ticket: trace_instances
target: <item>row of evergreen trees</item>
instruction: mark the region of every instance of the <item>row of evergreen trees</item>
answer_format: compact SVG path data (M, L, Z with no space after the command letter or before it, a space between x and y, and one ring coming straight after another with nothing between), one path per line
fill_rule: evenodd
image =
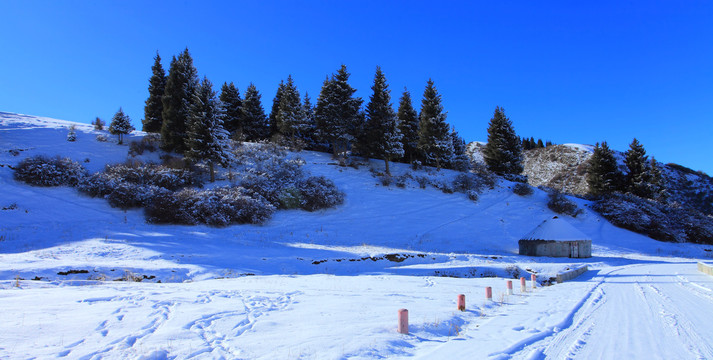
M656 161L653 157L649 160L644 147L637 139L633 140L625 154L624 162L626 173L619 169L614 153L608 146L606 142L596 144L592 155L589 161L589 167L587 175L587 181L591 193L596 196L600 196L616 192L629 193L644 198L660 201L665 201L668 196L662 178L662 173Z
M348 82L350 75L343 64L340 69L325 80L314 108L307 93L302 99L291 75L279 84L269 116L264 113L260 94L253 84L249 85L243 98L233 83L223 84L219 98L215 100L207 78L201 84L187 48L177 57L173 56L167 77L158 52L154 59L145 108L145 116L142 121L144 132L161 132L163 149L184 154L188 157L198 159L200 153L206 156L204 147L219 147L226 136L249 141L272 139L294 146L326 151L331 149L335 156L342 156L350 151L361 155L384 160L387 174L392 161L412 162L417 160L431 166L451 168L467 168L468 162L465 152L465 141L447 124L441 98L431 79L427 82L419 114L413 107L410 93L405 90L400 98L398 111L393 110L390 91L384 72L377 67L372 88L373 93L362 111L363 99L354 96L356 91ZM211 159L222 164L222 156L214 152ZM206 137L207 131L215 131L211 144ZM209 116L211 120L201 119Z

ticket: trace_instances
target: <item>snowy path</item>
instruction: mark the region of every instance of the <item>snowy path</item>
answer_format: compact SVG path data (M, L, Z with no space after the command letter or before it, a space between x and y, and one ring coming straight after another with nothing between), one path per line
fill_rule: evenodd
M710 329L710 316L713 312L713 279L691 271L692 264L638 265L623 267L595 277L590 281L599 282L587 296L586 300L574 315L572 325L518 352L512 358L540 359L609 358L637 358L644 354L651 359L713 359ZM683 275L678 274L684 269L689 270Z

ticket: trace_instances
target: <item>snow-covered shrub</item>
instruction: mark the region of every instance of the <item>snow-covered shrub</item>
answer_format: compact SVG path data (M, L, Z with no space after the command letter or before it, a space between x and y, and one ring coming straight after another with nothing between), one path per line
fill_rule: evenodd
M453 185L445 181L436 181L431 184L433 185L444 193L447 194L451 194L455 192Z
M100 142L108 142L109 139L108 138L105 134L99 134L96 136L96 140Z
M469 200L471 200L475 202L477 202L479 198L479 194L477 191L473 190L468 190L466 193L467 196Z
M302 205L302 209L309 211L317 211L315 210L330 208L342 204L344 200L344 193L338 190L335 184L330 180L322 176L313 176L299 182L298 187L302 195L303 200Z
M423 169L423 165L422 165L421 161L417 160L414 160L411 164L411 166L412 170L417 171Z
M405 188L407 184L409 179L412 178L411 174L409 173L405 173L405 174L395 177L395 183L397 187L401 188Z
M514 185L513 189L513 193L514 193L521 196L527 196L532 195L534 191L533 190L530 186L524 183L518 183Z
M559 214L565 214L570 216L575 217L582 212L575 203L568 199L562 194L558 191L554 190L549 193L548 197L548 201L547 205L549 209Z
M685 242L713 244L713 219L701 213L689 208L683 208L679 206L673 206L644 199L628 194L613 194L604 197L594 204L593 208L614 225L623 228L645 235L660 241Z
M385 174L378 176L379 181L383 186L388 187L394 182L394 178L392 176Z
M282 189L279 196L279 209L297 209L301 207L303 200L300 190L295 187L290 187Z
M124 182L120 183L110 191L106 197L112 207L117 207L123 209L141 207L145 206L153 201L156 196L163 196L171 192L163 188L151 185L141 185Z
M509 174L505 173L507 174L502 174L503 178L509 181L520 183L527 183L528 179L527 175L511 174Z
M418 184L421 189L425 189L430 182L429 178L425 176L417 176L413 178Z
M276 207L280 207L280 196L283 189L295 186L299 180L303 178L304 174L302 166L305 162L301 159L288 159L280 154L269 153L255 153L260 157L255 159L249 160L250 166L245 169L245 173L240 183L241 186L257 193L261 195ZM244 157L241 161L246 161Z
M76 186L78 190L92 197L103 197L107 195L120 183L120 179L116 179L103 172L99 172L85 177L80 180Z
M136 162L127 162L119 164L109 165L104 170L109 178L116 179L122 182L127 182L140 185L151 185L161 187L170 190L175 190L190 186L202 186L200 176L189 170L168 168L168 167L156 164Z
M75 186L87 174L87 170L80 164L68 158L60 158L59 156L52 158L40 155L24 159L18 165L15 169L14 178L18 180L37 186L59 186L64 185Z
M454 178L452 185L454 191L465 193L469 191L481 191L484 187L488 185L488 181L484 179L479 175L471 173L460 173Z
M155 136L149 135L144 137L139 141L131 141L129 145L129 155L133 157L140 155L142 155L145 151L154 152L159 149L158 148L159 143L155 140Z
M217 226L225 226L231 224L261 224L268 220L276 209L259 195L241 187L223 187L214 189L200 191L193 189L187 189L174 193L158 196L145 209L147 221L154 223L193 224L205 224Z

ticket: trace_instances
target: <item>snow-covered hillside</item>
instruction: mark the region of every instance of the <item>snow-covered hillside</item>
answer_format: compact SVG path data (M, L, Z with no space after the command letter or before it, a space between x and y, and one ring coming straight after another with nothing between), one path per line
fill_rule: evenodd
M713 280L695 271L695 260L711 260L711 246L663 243L615 227L589 209L586 200L573 199L585 212L566 221L593 239L593 259L530 258L517 255L517 240L554 214L546 206L546 193L536 189L532 196L513 195L512 184L501 179L495 187L480 194L477 203L459 193L447 194L431 186L421 190L415 183L404 188L382 186L369 170L383 171L383 162L374 161L358 169L338 166L327 153L305 152L289 155L303 157L306 171L332 179L347 196L343 206L313 213L300 210L279 211L264 225L241 225L222 228L147 224L142 211L111 208L105 200L81 195L73 188L36 188L13 179L13 168L23 159L33 155L66 156L83 164L91 173L127 159L128 146L116 144L115 138L86 124L76 124L77 141L66 141L70 122L0 112L0 305L6 314L0 324L0 358L52 357L87 358L372 358L393 357L452 358L457 354L476 354L476 358L558 358L624 354L630 358L651 358L652 349L658 357L713 358L711 339L696 334L713 333L713 326L696 319L695 311L713 311ZM591 270L575 281L508 296L505 292L505 279L535 273L542 284L563 270L588 264ZM407 165L395 164L391 172L448 181L457 174L448 170L414 172ZM412 332L405 336L396 332L396 310L408 307ZM468 311L455 311L457 294L467 294ZM496 301L484 301L484 287L493 286ZM143 161L158 161L158 153L144 153ZM607 328L616 328L630 337L614 337ZM126 137L126 144L143 136L138 132ZM635 324L646 322L648 331L640 331ZM96 140L103 133L109 142ZM619 312L632 313L622 320Z

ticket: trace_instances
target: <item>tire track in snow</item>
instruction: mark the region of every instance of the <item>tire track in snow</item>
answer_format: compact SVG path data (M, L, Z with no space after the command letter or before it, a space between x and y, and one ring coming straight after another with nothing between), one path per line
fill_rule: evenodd
M647 284L645 288L637 283L639 289L640 295L646 299L649 305L652 301L657 306L658 312L672 334L680 338L687 339L683 343L684 347L697 359L709 359L713 358L713 348L707 344L707 340L700 336L694 325L679 309L679 305L655 285ZM647 294L653 294L656 296L647 296Z

